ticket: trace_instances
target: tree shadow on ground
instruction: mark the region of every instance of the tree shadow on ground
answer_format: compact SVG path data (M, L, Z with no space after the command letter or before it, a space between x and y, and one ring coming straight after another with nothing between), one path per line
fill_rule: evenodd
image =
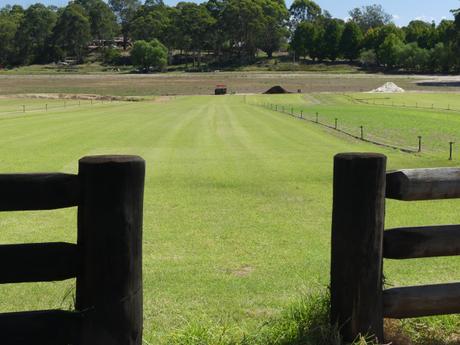
M421 82L417 82L417 85L420 86L439 87L460 87L460 81L423 81Z

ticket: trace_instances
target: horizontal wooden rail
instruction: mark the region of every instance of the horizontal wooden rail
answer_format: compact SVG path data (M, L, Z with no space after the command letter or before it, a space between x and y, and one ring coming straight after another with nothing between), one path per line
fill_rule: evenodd
M59 281L75 277L77 273L77 245L66 243L41 243L38 244L0 245L0 284L11 283L31 282L52 281Z
M445 226L431 226L423 227L401 228L384 231L384 246L383 257L391 259L405 259L431 257L460 255L460 225L449 225Z
M389 172L387 176L386 198L408 201L444 199L456 198L460 198L460 168L437 168L435 169L412 169Z
M383 291L383 302L384 306L383 311L384 317L398 319L430 316L452 314L460 313L460 283L454 283L450 284L432 285L410 287L394 288Z
M74 175L58 173L46 173L42 174L0 174L0 211L41 210L46 210L70 207L78 205L79 195L79 189L78 176Z
M77 343L77 339L80 326L80 319L82 318L80 313L56 310L45 311L25 312L0 314L0 343L7 345L29 345L33 344L48 345L64 345Z

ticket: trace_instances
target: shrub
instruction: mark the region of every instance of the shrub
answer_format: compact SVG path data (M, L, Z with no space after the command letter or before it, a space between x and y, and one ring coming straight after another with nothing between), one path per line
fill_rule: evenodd
M142 40L135 42L131 53L132 62L135 67L141 69L146 72L153 70L162 70L166 67L167 63L167 59L168 53L167 48L157 40L155 38L153 41L149 42Z

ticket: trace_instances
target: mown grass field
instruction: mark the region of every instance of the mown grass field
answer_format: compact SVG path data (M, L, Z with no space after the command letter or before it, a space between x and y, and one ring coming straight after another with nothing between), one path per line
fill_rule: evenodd
M288 113L292 108L297 116L303 109L305 117L311 120L316 120L316 113L319 113L319 122L333 127L337 118L339 129L360 136L360 126L364 127L365 138L405 148L418 149L418 136L422 136L423 151L427 154L441 154L448 155L450 141L457 142L460 137L458 129L460 125L460 94L414 93L385 95L364 93L348 93L346 94L318 94L274 96L260 96L248 101L257 104L269 103L278 105L278 110L284 108Z
M0 125L0 169L1 173L48 171L76 172L78 159L83 156L97 154L138 154L147 161L144 231L145 344L224 344L223 336L213 334L213 341L207 343L191 336L185 340L177 335L198 325L218 328L234 340L243 339L243 334L256 335L266 321L276 317L307 293L326 290L329 280L330 235L333 156L338 152L357 151L382 152L388 156L389 169L457 165L460 158L448 163L443 152L433 151L426 154L412 155L371 145L341 135L312 123L302 121L246 103L267 101L266 96L194 96L171 99L167 102L110 103L1 116ZM327 114L338 114L352 124L369 116L368 122L391 138L406 138L406 131L416 124L434 136L460 132L458 114L361 105L342 95L272 96L269 100ZM6 213L0 215L0 243L76 241L76 209L58 211ZM71 308L74 281L60 283L26 284L0 286L0 312L49 308ZM460 257L386 262L385 273L388 284L399 285L446 282L460 280ZM406 203L389 201L387 211L387 227L460 223L460 201L446 201ZM411 327L436 327L439 344L456 344L447 340L447 335L457 332L460 327L460 316L423 319L423 326L417 321ZM16 106L24 100L1 100L0 111Z

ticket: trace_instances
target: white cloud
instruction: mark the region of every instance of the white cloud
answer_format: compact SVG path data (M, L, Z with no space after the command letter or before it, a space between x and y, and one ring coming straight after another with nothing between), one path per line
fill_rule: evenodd
M397 14L393 14L392 16L394 20L399 20L401 17Z

